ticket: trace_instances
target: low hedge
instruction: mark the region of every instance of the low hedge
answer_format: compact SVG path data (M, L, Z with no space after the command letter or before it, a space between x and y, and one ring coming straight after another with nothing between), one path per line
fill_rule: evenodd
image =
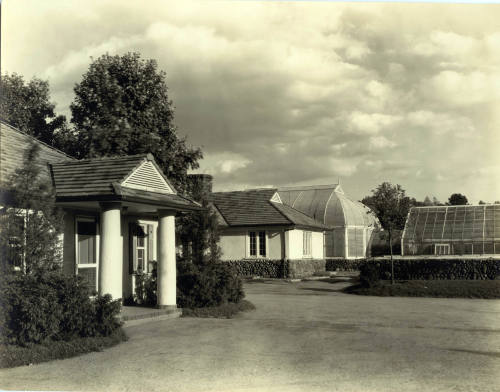
M238 276L247 277L257 276L267 278L284 278L288 276L288 266L284 260L276 259L242 259L240 260L233 260L221 262L223 264L229 265L235 272Z
M398 258L394 260L394 278L400 280L439 280L443 279L454 280L481 280L498 279L500 276L500 259L469 259L425 258L421 259L413 258ZM367 260L366 263L374 266L380 279L390 279L391 271L391 260L388 258Z
M326 271L359 271L361 266L365 263L366 259L358 259L354 260L344 259L326 259Z

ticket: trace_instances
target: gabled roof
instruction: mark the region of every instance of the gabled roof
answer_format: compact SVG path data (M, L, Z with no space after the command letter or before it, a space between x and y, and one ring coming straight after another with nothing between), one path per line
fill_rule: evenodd
M9 178L14 174L16 170L21 168L23 164L23 159L24 153L35 143L40 147L37 165L41 170L41 175L48 180L50 179L50 172L47 163L76 160L61 151L42 142L30 135L10 125L4 121L0 119L0 189L4 189L8 184Z
M56 192L56 201L61 202L86 201L134 201L181 209L194 210L202 208L199 204L183 196L176 193L174 189L155 162L151 153L130 156L98 158L76 161L57 163L51 165L52 177Z
M217 209L229 226L257 226L262 225L295 226L323 230L328 229L325 225L288 206L275 202L270 201L276 193L276 189L255 189L251 190L227 192L216 192L212 194L212 201Z

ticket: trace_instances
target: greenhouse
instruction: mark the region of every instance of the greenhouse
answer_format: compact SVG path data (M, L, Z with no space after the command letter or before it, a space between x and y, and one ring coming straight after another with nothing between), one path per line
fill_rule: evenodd
M476 205L415 207L410 210L402 237L401 249L403 255L487 255L500 254L500 205Z
M337 257L353 259L366 257L369 245L374 229L378 228L378 222L375 216L368 207L359 202L351 200L347 197L339 184L332 185L292 187L286 187L278 188L278 193L282 202L296 209L322 223L332 228L325 232L325 257L330 258Z

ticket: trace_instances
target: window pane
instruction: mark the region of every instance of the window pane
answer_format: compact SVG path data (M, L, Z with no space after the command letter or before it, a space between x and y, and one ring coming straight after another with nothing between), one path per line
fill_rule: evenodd
M95 249L96 227L96 223L92 222L78 221L77 223L78 245L78 264L95 264Z
M262 256L266 256L266 238L265 231L261 231L260 233L259 231L259 255Z
M94 290L96 289L96 270L95 266L90 268L79 268L78 271L78 276L82 277L84 281L88 285L89 289Z
M252 256L256 256L256 232L249 232L250 242L250 255Z
M144 249L137 249L137 267L139 270L143 270L144 268Z

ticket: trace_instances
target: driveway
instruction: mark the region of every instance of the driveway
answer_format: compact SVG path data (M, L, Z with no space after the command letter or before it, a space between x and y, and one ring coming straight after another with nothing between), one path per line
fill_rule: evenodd
M230 320L186 318L152 322L125 328L131 340L111 349L66 360L0 371L0 388L25 390L222 391L500 391L500 300L388 298L354 296L337 292L345 283L332 280L292 283L280 281L252 282L246 284L247 297L258 309Z

